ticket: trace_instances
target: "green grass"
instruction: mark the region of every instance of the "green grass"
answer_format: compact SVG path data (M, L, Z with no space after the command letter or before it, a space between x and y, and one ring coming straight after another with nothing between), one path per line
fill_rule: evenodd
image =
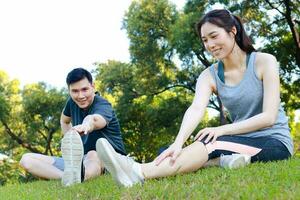
M77 199L151 199L230 199L300 199L300 158L294 158L286 161L267 163L258 163L252 164L244 168L232 170L227 170L215 167L203 169L196 172L172 177L146 181L143 186L139 185L129 188L118 187L112 180L110 175L105 175L84 183L65 188L61 187L60 181L37 181L25 184L11 185L7 185L0 188L0 199L24 199L28 200L47 199L51 200L56 199Z

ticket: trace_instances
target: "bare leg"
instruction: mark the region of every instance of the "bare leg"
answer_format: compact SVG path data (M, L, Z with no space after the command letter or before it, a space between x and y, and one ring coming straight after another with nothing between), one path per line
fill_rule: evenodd
M103 162L105 167L111 174L113 178L118 184L126 187L130 187L135 184L139 183L143 183L144 179L149 179L162 177L171 176L182 173L192 172L197 170L202 167L207 163L208 159L208 152L207 147L201 142L197 141L183 149L180 154L177 158L174 163L171 163L171 157L167 157L158 165L156 165L156 160L149 163L141 164L126 156L120 154L116 152L109 142L103 138L99 138L96 144L97 149L97 153L99 157ZM210 162L209 164L219 164L217 159L213 161L215 163ZM162 155L162 156L166 156L170 151Z
M102 170L103 172L104 167L100 160L99 159L97 155L97 152L93 150L88 152L85 159L84 158L85 174L85 180L87 180L94 177L101 175Z
M62 177L63 171L60 170L53 166L54 160L54 158L50 156L46 156L41 154L31 153L27 153L22 156L22 157L20 161L20 165L27 171L35 176L47 179L59 179Z
M160 165L156 166L155 162L154 161L149 163L143 164L141 164L141 166L142 172L146 180L147 179L153 178L164 177L174 175L176 174L190 172L198 170L201 167L207 162L208 158L208 153L203 143L199 142L194 142L194 143L188 146L182 150L182 152L176 160L174 164L171 167L170 162L170 157L165 159Z

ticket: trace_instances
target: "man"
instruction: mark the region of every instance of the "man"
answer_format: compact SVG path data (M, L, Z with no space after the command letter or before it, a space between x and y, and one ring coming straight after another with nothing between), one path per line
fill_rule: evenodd
M123 142L121 135L119 123L109 102L98 95L95 91L94 85L91 74L86 70L82 68L76 68L69 73L66 79L70 96L61 115L61 126L64 136L62 140L62 158L33 153L27 153L23 155L20 163L23 168L34 175L42 178L51 179L61 179L64 186L72 185L102 174L104 170L103 162L97 156L95 147L96 141L100 138L106 138L119 154L126 155Z

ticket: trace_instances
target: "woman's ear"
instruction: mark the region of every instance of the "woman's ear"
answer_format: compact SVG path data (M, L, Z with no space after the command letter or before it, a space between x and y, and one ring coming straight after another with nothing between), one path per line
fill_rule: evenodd
M231 34L232 32L234 37L235 37L237 33L237 30L235 26L233 26L231 32Z

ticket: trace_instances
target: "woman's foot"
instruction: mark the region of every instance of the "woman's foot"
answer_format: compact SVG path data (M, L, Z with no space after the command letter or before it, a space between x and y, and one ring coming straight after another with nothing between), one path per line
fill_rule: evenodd
M224 168L234 169L237 168L243 167L249 164L250 164L251 160L251 156L244 154L233 154L231 155L221 155L220 160L220 166Z
M126 187L130 187L135 184L138 183L143 183L144 179L141 170L140 164L136 162L131 158L127 156L122 155L116 152L109 142L105 139L101 138L97 140L96 147L97 153L99 158L104 164L105 169L108 170L114 179L118 184Z

